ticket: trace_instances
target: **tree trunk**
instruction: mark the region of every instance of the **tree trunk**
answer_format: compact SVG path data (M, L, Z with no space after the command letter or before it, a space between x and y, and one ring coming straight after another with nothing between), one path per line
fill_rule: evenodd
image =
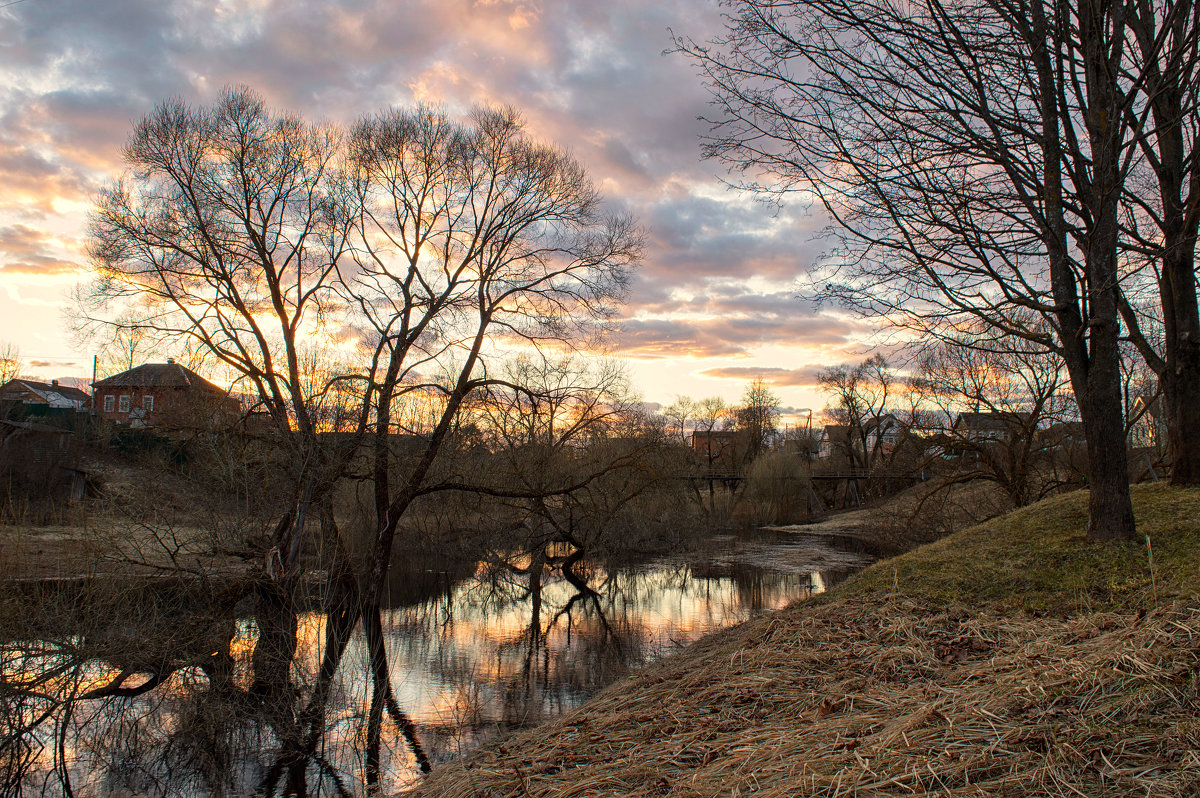
M1172 465L1171 482L1176 485L1200 485L1200 319L1198 315L1195 282L1194 241L1185 240L1164 252L1163 277L1160 289L1163 302L1166 339L1166 368L1160 376L1167 431L1167 446L1168 458Z
M1121 62L1126 31L1123 7L1114 1L1078 4L1078 32L1087 106L1084 113L1090 147L1090 157L1072 146L1071 155L1079 172L1086 175L1090 165L1090 180L1081 195L1091 218L1086 237L1080 243L1085 261L1086 323L1072 333L1084 350L1068 361L1076 391L1089 451L1089 475L1090 489L1088 539L1099 541L1133 540L1136 534L1128 483L1128 470L1120 385L1118 254L1119 225L1118 208L1124 179L1122 161L1125 128L1118 123L1125 103L1112 66ZM1079 396L1080 375L1086 384L1084 396Z
M1131 540L1136 537L1134 518L1130 499L1126 450L1119 399L1115 402L1102 391L1097 391L1091 398L1091 406L1086 413L1081 407L1087 441L1089 485L1090 489L1088 539L1096 541L1112 541Z

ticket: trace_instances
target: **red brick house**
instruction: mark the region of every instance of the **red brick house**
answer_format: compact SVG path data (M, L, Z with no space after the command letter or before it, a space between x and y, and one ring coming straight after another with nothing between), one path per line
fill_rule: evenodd
M744 430L698 431L692 434L692 450L700 457L706 468L709 475L736 475L748 457L750 449L750 441L748 433Z
M239 413L239 403L225 391L184 366L168 359L168 363L145 364L93 383L93 400L96 414L111 421L132 426L162 426L185 427L206 426Z

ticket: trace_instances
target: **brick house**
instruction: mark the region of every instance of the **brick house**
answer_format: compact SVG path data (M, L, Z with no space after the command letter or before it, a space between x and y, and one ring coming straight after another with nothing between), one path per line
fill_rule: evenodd
M747 458L750 450L749 434L745 430L699 431L693 433L691 441L693 452L701 458L709 475L736 475Z
M167 363L144 364L96 382L93 386L93 400L96 414L111 421L136 427L151 426L186 427L207 426L239 413L239 403L225 391L189 369L169 359Z

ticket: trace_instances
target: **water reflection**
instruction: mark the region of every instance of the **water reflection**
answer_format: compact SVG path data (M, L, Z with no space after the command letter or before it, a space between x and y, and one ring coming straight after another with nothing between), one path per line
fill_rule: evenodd
M271 585L197 606L158 599L161 612L142 614L143 621L46 628L34 643L11 641L4 645L0 784L6 794L282 795L391 793L418 778L421 770L466 751L493 735L542 722L573 707L632 668L713 631L812 593L862 563L855 555L790 540L730 540L717 541L703 557L665 559L623 566L590 562L579 552L548 549L529 554L493 553L480 563L399 572L385 606L366 608L332 596L309 596L299 607Z

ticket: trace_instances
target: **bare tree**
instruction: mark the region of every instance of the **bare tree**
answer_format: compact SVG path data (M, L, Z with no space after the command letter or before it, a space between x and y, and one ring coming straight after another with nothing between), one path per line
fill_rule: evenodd
M677 47L697 62L719 110L706 151L747 175L751 187L778 198L792 191L813 192L835 220L845 249L832 255L827 272L819 276L820 293L922 335L947 335L969 321L984 323L989 339L1020 338L1057 352L1067 365L1087 436L1090 470L1089 538L1126 540L1134 535L1121 421L1118 356L1118 207L1139 132L1124 122L1140 119L1139 75L1130 73L1124 7L1110 3L1059 4L984 0L948 5L932 2L901 4L871 0L739 0L728 18L726 35L707 45L677 39Z
M520 392L519 375L491 373L488 364L507 350L522 349L531 361L568 348L604 320L624 289L627 271L640 255L641 235L630 219L607 215L582 166L561 150L529 139L515 111L481 109L466 123L429 109L391 110L363 119L348 132L272 111L249 89L226 90L211 108L165 102L137 126L126 150L127 176L101 193L91 224L96 297L138 303L155 335L222 363L265 412L289 479L268 557L253 662L256 685L287 733L278 761L268 774L263 791L301 791L324 726L325 703L353 628L366 617L372 684L367 723L367 781L372 790L379 780L381 726L386 714L401 724L375 614L392 560L396 525L417 498L441 491L487 490L478 473L461 480L436 465L475 393L502 386ZM296 645L295 595L310 516L317 523L321 548L332 552L325 650L319 677L302 708L284 678ZM365 570L357 574L332 505L332 493L365 443L372 492L375 514ZM395 411L416 406L427 422L417 435L405 433ZM534 492L505 486L508 493L531 498Z
M732 408L725 400L719 397L707 397L698 401L694 413L694 426L697 431L708 433L724 428L729 422Z
M472 393L497 385L514 385L511 380L487 372L486 362L497 345L522 346L534 354L546 345L562 348L590 322L603 318L624 289L626 269L640 256L641 236L629 218L604 215L599 197L582 167L566 153L526 137L520 117L510 109L477 111L471 124L460 124L433 110L421 108L411 111L390 111L362 120L350 134L346 193L354 197L353 268L341 270L340 288L356 312L371 345L368 406L373 416L373 485L377 528L367 580L369 593L380 590L390 561L396 523L414 499L451 486L426 483L440 448ZM439 393L445 400L421 454L396 475L389 450L392 404L401 397L424 390Z
M1124 244L1127 261L1141 268L1125 275L1121 311L1131 341L1156 375L1167 412L1167 445L1173 484L1200 485L1200 306L1197 299L1195 250L1200 234L1200 159L1196 150L1200 127L1200 9L1191 1L1138 0L1127 5L1131 57L1140 60L1143 92L1151 121L1138 141L1141 154L1136 181L1127 184L1123 199ZM1146 295L1157 298L1154 314L1141 313Z
M828 420L845 428L846 435L843 452L852 468L867 471L885 458L887 440L900 429L893 430L899 423L892 412L898 381L883 355L877 354L859 364L828 367L818 373L818 383L822 390L830 396L830 403L825 413Z
M669 428L675 431L684 445L688 445L688 434L689 422L693 423L698 408L697 401L687 396L678 396L676 401L661 410Z
M21 361L19 349L14 345L10 343L6 343L0 346L0 384L6 383L11 380L15 379L21 374Z
M75 295L75 313L70 324L72 336L77 348L94 350L98 360L98 376L109 375L134 368L156 351L155 325L134 307L127 307L113 317L106 316L107 298L101 293L91 292L87 286L82 286Z
M203 353L231 370L269 416L276 443L287 452L280 462L291 471L291 489L274 536L272 557L288 572L295 569L310 504L323 501L345 463L323 450L306 385L302 350L307 341L323 334L320 324L339 303L334 288L337 265L346 248L346 220L334 177L343 136L333 128L311 125L294 116L274 113L248 88L225 90L212 108L192 108L177 100L163 103L137 125L123 153L129 170L120 181L101 192L91 220L91 255L97 274L92 293L98 300L132 304L142 320L139 331Z
M763 379L759 378L752 381L745 389L740 406L733 411L734 428L744 433L748 439L747 462L751 462L767 449L778 427L780 400L766 385Z
M735 467L738 454L734 441L725 439L715 433L728 429L733 419L733 408L721 397L707 397L697 402L694 409L691 444L694 452L703 458L706 474L712 476L722 463ZM710 494L715 492L715 485L710 478L709 485Z
M986 351L944 342L925 351L919 359L912 385L914 392L934 408L947 425L941 432L949 438L952 453L958 456L956 469L944 479L946 484L978 480L992 481L1002 488L1014 506L1019 507L1036 500L1058 487L1046 472L1057 450L1070 447L1074 407L1065 395L1067 387L1059 359L1032 346L1028 351Z

